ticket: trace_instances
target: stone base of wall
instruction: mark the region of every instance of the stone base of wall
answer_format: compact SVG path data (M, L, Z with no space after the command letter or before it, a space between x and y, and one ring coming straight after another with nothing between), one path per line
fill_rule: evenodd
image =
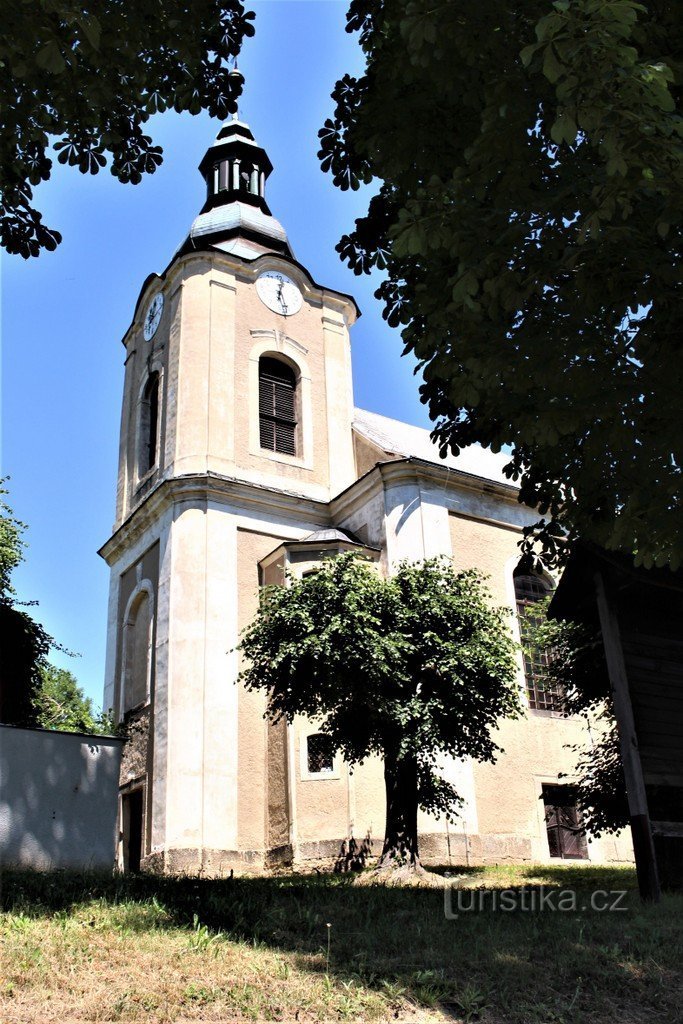
M337 862L343 862L343 850L348 851L348 840L340 838L332 840L307 841L299 844L295 859L291 846L285 845L266 851L242 851L179 849L156 853L143 859L142 870L156 873L201 875L207 877L226 877L232 872L259 873L273 869L292 866L310 870L332 871ZM529 838L505 834L474 835L431 833L420 836L420 857L425 866L437 867L482 866L504 863L533 863L535 859L532 854L532 844ZM370 867L382 851L383 837L375 836L370 839L371 848L367 863Z
M293 861L292 845L287 844L267 851L265 857L265 866L268 868L286 867L292 865Z
M149 873L173 875L186 875L210 877L228 877L232 871L243 872L258 872L274 865L267 864L270 853L262 851L238 851L186 848L155 852L141 860L141 870Z

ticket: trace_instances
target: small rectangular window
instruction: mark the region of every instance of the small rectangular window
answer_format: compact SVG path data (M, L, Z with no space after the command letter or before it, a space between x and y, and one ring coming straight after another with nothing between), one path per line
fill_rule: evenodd
M306 740L307 746L307 758L306 762L308 773L312 775L317 774L334 773L334 747L330 737L321 733L308 736Z
M554 858L569 859L587 859L588 855L586 838L580 810L577 804L576 792L573 787L562 785L543 785L542 791L545 813L545 820L550 857Z

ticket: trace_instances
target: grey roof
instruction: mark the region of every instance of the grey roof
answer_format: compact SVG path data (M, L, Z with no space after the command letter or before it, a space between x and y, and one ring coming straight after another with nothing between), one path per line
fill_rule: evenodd
M238 201L224 205L217 206L195 218L189 235L193 238L226 230L241 229L252 230L281 242L287 243L287 236L283 227L275 218L264 213L256 207Z
M317 544L333 542L351 543L358 546L362 546L362 542L349 531L336 528L324 528L313 532L295 543Z
M240 128L245 129L251 134L251 128L247 123L235 116L232 116L223 122L214 142L215 145L223 142L231 130ZM251 145L259 148L257 143L253 137L249 138L243 134L232 131L244 144Z
M378 447L389 456L417 458L489 480L510 485L511 481L502 472L503 468L510 460L510 455L503 453L495 453L478 445L472 445L462 451L458 456L448 455L444 458L440 456L438 447L431 439L429 430L417 427L365 410L355 409L353 426L355 431Z

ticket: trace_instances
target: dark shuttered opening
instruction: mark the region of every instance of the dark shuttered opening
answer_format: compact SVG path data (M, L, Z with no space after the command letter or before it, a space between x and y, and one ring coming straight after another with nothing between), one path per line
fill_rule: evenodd
M297 456L296 379L294 371L284 363L272 358L261 358L259 365L259 410L260 444L261 448L293 456Z
M565 859L588 859L586 838L580 810L577 805L575 791L571 786L561 785L545 785L541 788L545 811L545 819L550 856Z
M334 757L335 749L331 738L325 734L320 733L307 736L307 764L308 772L312 774L332 773L334 769Z

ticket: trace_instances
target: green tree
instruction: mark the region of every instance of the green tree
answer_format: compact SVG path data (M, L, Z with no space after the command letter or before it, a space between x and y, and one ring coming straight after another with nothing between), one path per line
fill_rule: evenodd
M36 724L48 729L89 733L94 733L111 731L111 722L107 714L95 714L91 699L85 696L75 677L70 671L57 667L45 661L40 667L41 684L34 697L34 704L37 719Z
M637 564L680 566L683 553L681 467L683 463L683 379L680 258L683 217L683 121L680 110L683 63L683 21L677 0L529 0L523 4L497 0L477 4L430 0L352 0L346 29L358 32L368 62L361 78L346 76L335 87L336 111L320 132L322 166L343 190L379 179L366 214L336 248L355 272L385 271L378 291L388 323L401 327L406 350L416 354L423 374L422 399L428 405L441 448L455 451L475 441L491 447L513 446L507 474L520 484L520 499L540 512L526 539L527 551L540 539L547 564L556 564L566 547L557 538L582 536L602 546L636 553Z
M4 0L0 6L3 27L0 36L0 103L5 113L0 123L0 239L6 250L26 257L38 255L41 249L53 250L61 239L59 232L43 224L41 214L33 206L32 188L50 177L52 162L47 152L51 143L59 161L77 167L84 173L97 174L111 154L111 171L121 183L138 183L144 173L153 173L162 160L162 151L142 129L151 115L168 108L195 113L206 108L213 117L224 117L235 110L243 79L227 62L238 55L244 37L253 35L252 13L246 13L240 0L162 0L136 0L135 4L103 0L96 3L76 3L71 0L42 0L32 3Z
M243 633L240 648L247 661L240 678L249 689L263 689L268 693L267 715L273 722L302 714L321 721L321 728L352 767L374 754L383 757L386 794L386 831L380 867L419 868L417 808L453 816L461 797L437 772L440 754L491 762L499 750L490 733L500 718L519 715L520 707L515 678L515 649L504 610L492 608L487 590L474 571L456 574L447 560L430 560L420 564L403 563L392 577L384 580L370 565L349 554L326 562L317 573L264 591L259 613Z
M47 655L54 642L39 623L35 622L21 607L15 607L16 594L10 578L13 572L23 559L25 546L22 535L26 527L15 516L3 498L8 493L0 482L0 722L22 726L36 725L36 713L33 702L41 683L40 671Z
M528 617L525 633L527 645L545 654L547 684L556 687L563 695L563 711L565 715L581 715L590 727L588 742L571 745L577 759L573 776L585 826L594 836L615 832L629 826L630 818L617 729L601 632L596 624L575 620L555 620L547 617L549 599L534 604Z

